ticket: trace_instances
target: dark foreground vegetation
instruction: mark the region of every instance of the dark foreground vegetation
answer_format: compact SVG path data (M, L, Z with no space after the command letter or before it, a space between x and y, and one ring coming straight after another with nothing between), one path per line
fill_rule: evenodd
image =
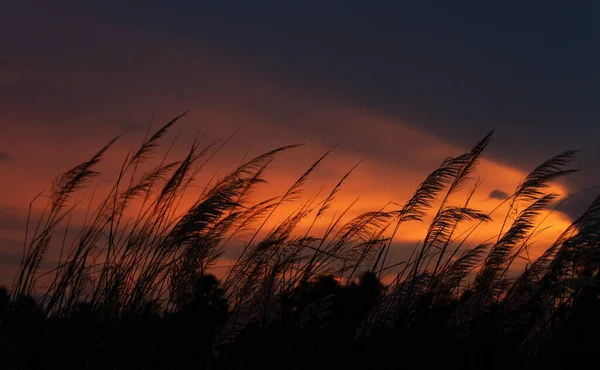
M490 140L490 134L464 154L446 160L422 182L409 200L351 218L328 211L349 173L321 199L313 196L279 222L272 217L283 204L296 201L306 182L327 154L310 167L283 195L269 199L256 199L255 188L263 184L264 171L279 153L294 147L280 148L249 160L226 176L212 179L202 190L191 186L202 175L201 170L222 143L201 148L195 143L185 158L171 163L166 154L153 169L150 165L160 140L177 119L146 138L140 148L126 157L110 192L89 208L84 220L72 220L76 192L90 180L109 145L88 160L59 177L50 192L37 201L48 200L45 212L28 223L22 263L11 287L0 291L0 366L4 369L232 369L253 368L302 369L443 367L472 369L569 368L595 362L600 330L599 273L600 197L537 259L529 259L528 248L542 230L539 216L556 206L557 195L548 192L550 182L573 172L566 167L575 152L565 152L536 167L503 203L508 211L484 213L468 205L478 183L473 181L477 162ZM426 214L433 215L426 233L405 262L391 261L392 239L417 222L424 222ZM223 250L238 239L245 242L219 282L212 271ZM478 245L472 236L492 218L505 220L494 238ZM329 219L326 231L314 232L312 227L298 227L301 221L314 225L322 218ZM193 193L197 200L180 213L183 193ZM515 272L515 261L525 261L525 269ZM383 276L395 277L390 284L381 284Z

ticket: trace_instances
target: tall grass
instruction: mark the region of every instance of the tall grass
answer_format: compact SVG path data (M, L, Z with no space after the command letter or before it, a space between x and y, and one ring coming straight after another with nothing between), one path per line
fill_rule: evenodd
M468 346L472 338L504 338L519 359L533 361L565 326L570 313L597 282L599 265L600 197L535 260L528 261L523 271L516 270L514 261L523 258L532 240L542 231L538 221L553 205L559 195L546 192L552 182L575 171L567 167L576 152L568 151L553 157L534 169L503 203L508 211L498 215L499 207L487 213L470 206L471 199L478 190L477 165L492 137L490 132L469 151L443 161L402 206L391 202L385 207L347 218L351 205L330 220L324 231L316 232L313 225L325 221L353 166L325 197L314 196L305 202L297 202L306 184L331 151L318 158L282 195L256 201L256 189L266 183L265 171L279 155L299 145L280 147L251 159L199 190L192 186L209 160L226 143L216 142L201 148L195 141L183 159L168 161L168 150L154 168L146 169L156 156L160 141L183 115L172 120L144 140L139 148L124 158L115 182L95 208L90 210L73 241L56 234L61 225L69 229L76 203L72 201L74 194L98 174L96 168L118 137L89 159L66 172L53 184L47 207L38 220L29 219L22 261L9 293L13 302L35 295L43 318L54 320L72 317L84 306L108 320L151 311L164 316L184 311L194 303L200 281L219 287L217 295L227 302L227 317L211 331L212 357L255 327L263 344L273 330L292 324L297 330L313 319L331 324L331 312L345 312L335 304L347 294L358 294L369 302L353 319L350 332L343 332L357 344L407 336L416 340L426 332L430 339L452 333L451 339ZM429 214L433 215L425 234L406 261L392 261L389 254L402 231L414 224L424 222ZM233 240L243 240L243 246L220 283L203 281ZM481 242L472 235L493 219L504 221L493 239ZM277 222L273 217L285 203L297 204L296 210ZM58 254L58 264L47 271L40 267L50 253ZM324 292L312 297L312 304L302 304L307 291ZM181 201L192 193L196 199L190 204ZM480 352L494 356L491 344ZM385 277L392 281L383 287L378 280ZM260 350L272 355L270 344Z

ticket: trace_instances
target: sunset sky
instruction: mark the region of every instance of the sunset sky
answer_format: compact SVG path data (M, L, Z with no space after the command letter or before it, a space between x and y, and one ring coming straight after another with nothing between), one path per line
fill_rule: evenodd
M155 127L186 110L191 111L171 134L182 133L173 154L183 156L197 132L203 133L205 143L240 131L214 159L212 169L233 168L248 152L251 156L287 144L306 143L304 147L282 154L268 175L274 189L284 190L316 159L335 144L340 144L312 180L315 186L332 185L357 162L363 160L338 199L341 209L359 196L356 212L378 209L389 201L404 202L423 178L446 157L462 153L492 129L497 130L478 174L483 181L475 205L487 209L498 203L502 193L510 193L526 173L542 161L567 149L582 149L574 166L583 170L553 188L563 195L600 184L596 163L600 155L600 4L582 0L565 9L562 2L471 2L462 6L450 1L168 1L51 1L4 1L0 7L0 162L3 178L0 189L0 281L5 281L20 257L28 201L48 187L57 174L88 158L112 137L126 132L104 166L109 180L119 165L117 156L138 145L153 116ZM597 188L571 200L548 221L562 228L598 193ZM408 233L398 245L415 243L419 236Z

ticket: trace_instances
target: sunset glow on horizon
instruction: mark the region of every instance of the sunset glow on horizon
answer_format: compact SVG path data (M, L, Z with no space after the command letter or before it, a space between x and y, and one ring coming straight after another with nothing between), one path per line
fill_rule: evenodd
M458 148L416 131L395 125L397 137L402 137L408 144L423 143L411 149L412 157L396 161L364 157L345 149L343 144L332 152L310 177L301 197L295 201L282 204L263 229L263 234L295 211L316 194L312 204L318 205L348 170L357 165L336 196L331 208L311 229L311 235L321 236L335 217L346 210L345 222L364 212L399 209L411 196L421 181L447 157L459 155L469 148ZM12 227L3 229L0 237L7 243L1 253L7 254L14 253L14 247L22 243L29 203L34 197L45 189L47 194L56 175L67 168L43 168L39 175L31 174L31 169L39 158L37 153L30 157L21 155L20 160L29 163L25 166L6 166L5 171L15 183L28 185L15 187L1 193L1 201L9 212L3 217L13 219ZM489 159L484 155L467 189L452 196L451 203L461 205L477 179L481 182L468 206L486 213L498 206L504 200L495 194L511 194L528 173ZM281 196L313 162L330 148L308 145L281 153L265 174L266 183L260 186L252 198L257 202L270 197ZM181 215L192 205L208 182L217 180L246 160L261 153L256 149L244 152L235 143L248 139L240 132L207 163L183 198L176 212ZM86 188L76 194L71 204L79 203L73 214L70 227L73 233L79 230L92 194L97 204L109 189L117 175L127 151L137 151L137 146L125 147L132 140L124 138L123 142L118 141L98 168L102 174L90 182ZM413 247L423 241L430 221L437 210L435 204L422 222L409 222L403 225L394 239L391 263L401 262L408 257ZM558 210L541 214L544 221L540 228L550 227L537 237L537 242L528 251L530 258L535 260L573 220ZM477 230L469 240L469 247L474 247L477 243L493 241L500 229L507 210L507 204L492 215L492 221ZM68 162L72 166L89 158L102 144L99 139L89 139L72 148L82 154L69 153L68 158L52 158L52 163ZM386 134L374 138L385 142L394 130L386 121L374 119L372 124L381 124L380 130L367 130L364 135ZM215 265L215 274L221 276L224 267L230 266L238 252L225 250L224 255ZM166 162L181 160L185 154L185 147L176 144ZM40 197L32 206L32 223L44 209L45 199ZM559 195L558 202L569 193L568 189L555 183L548 191ZM314 213L299 223L297 234L301 235L313 221ZM475 223L465 223L455 234L457 238ZM133 205L127 215L134 218L139 209ZM153 157L160 159L166 149L161 147ZM6 270L4 279L14 273L15 265ZM355 119L355 129L360 128L359 115L352 115ZM56 259L56 248L48 257L49 262ZM419 152L420 148L437 148L432 151ZM155 165L155 160L143 166L149 169ZM514 265L521 268L526 262L519 260ZM189 127L188 118L183 118L182 125ZM184 132L177 140L189 138ZM170 138L164 138L163 144L172 142Z
M217 152L198 177L199 187L237 167L243 160L281 146L302 143L306 145L281 154L265 174L267 181L253 197L257 200L282 194L320 155L339 144L310 179L302 199L279 207L282 215L288 213L323 187L322 197L351 167L361 162L345 183L328 215L313 227L316 233L325 229L331 218L356 200L346 217L380 209L390 202L397 208L409 199L421 181L447 157L461 154L493 128L497 134L482 159L472 182L483 181L469 205L484 212L494 209L540 161L580 144L567 124L542 130L546 136L542 141L525 130L525 125L573 116L559 110L572 108L555 103L538 105L532 85L546 93L549 88L525 77L528 65L500 64L498 55L492 55L434 28L426 31L418 28L398 38L397 48L388 42L383 31L358 12L345 27L369 26L381 39L367 40L349 31L347 40L317 21L313 27L324 27L321 41L313 44L314 34L291 30L281 35L246 24L248 34L231 25L220 34L207 32L219 22L211 18L191 23L165 15L164 24L155 24L152 9L144 9L138 16L118 17L73 7L76 17L56 10L28 9L20 23L7 18L5 23L12 31L4 40L10 58L0 65L0 126L0 165L5 179L0 186L0 262L6 267L0 280L6 281L19 261L29 203L41 191L49 189L58 174L85 160L116 135L123 134L97 169L102 173L82 193L83 210L91 191L100 181L99 192L115 179L124 156L139 145L150 122L153 130L182 112L190 111L162 141L156 157L160 158L174 141L168 158L181 160L196 137L202 147L235 135ZM531 255L536 256L584 209L583 202L552 212L543 224L552 227L540 235ZM406 258L405 251L423 239L429 222L404 224L393 242L397 244L394 258ZM562 180L546 190L560 194L560 200L582 188L579 178ZM505 211L499 210L477 236L476 241L489 239L500 230ZM248 48L242 40L253 35L264 43ZM181 210L194 201L196 189L191 189ZM509 76L521 77L524 86L510 82ZM264 23L273 22L285 28L270 16ZM440 54L433 54L433 45L439 46ZM576 89L555 89L573 94ZM564 102L563 98L548 97L552 101ZM456 196L455 205L464 201Z

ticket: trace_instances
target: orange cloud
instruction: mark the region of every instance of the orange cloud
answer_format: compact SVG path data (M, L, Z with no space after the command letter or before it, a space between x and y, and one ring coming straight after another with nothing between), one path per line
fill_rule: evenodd
M214 173L223 174L241 162L245 155L254 155L284 145L304 142L308 145L282 154L267 173L269 184L256 194L257 199L281 194L321 155L338 142L342 142L310 180L305 193L309 197L326 183L329 189L356 163L363 161L345 184L329 214L339 213L358 197L358 201L347 215L348 219L363 212L379 209L391 201L402 204L410 197L418 185L444 158L462 153L466 148L459 148L392 117L330 97L306 95L289 87L282 87L249 71L240 71L232 61L224 63L207 52L191 50L188 45L133 31L133 42L114 46L121 53L126 45L135 63L148 62L139 71L129 68L110 70L60 70L58 77L38 66L39 70L16 71L21 75L2 76L3 82L17 86L31 75L44 79L61 97L60 106L36 112L23 111L28 101L20 102L19 110L7 105L1 106L0 123L6 128L0 141L0 148L15 157L10 161L0 162L5 180L0 185L0 206L17 209L21 215L26 214L29 201L39 192L48 188L55 176L66 169L88 158L121 130L120 123L132 121L143 128L128 134L118 142L100 167L104 180L114 180L124 155L140 141L145 123L150 120L155 102L162 101L154 127L187 108L193 110L164 142L166 147L181 128L183 133L170 153L173 159L182 159L196 133L200 131L203 144L227 136L240 127L240 132L222 149L201 174L199 184L205 183ZM489 159L483 159L477 174L483 181L470 206L489 212L501 202L488 196L494 189L510 193L526 175L523 171ZM537 255L570 221L563 213L555 212L546 218L545 224L555 226L540 236L540 247L532 250ZM402 227L396 241L415 243L423 239L428 225L413 222ZM491 223L474 234L474 241L492 238L500 229L504 214L499 211ZM74 107L68 97L83 94L82 107ZM286 204L279 210L284 214L294 210L298 204ZM330 218L324 218L315 227L316 232L325 229ZM555 184L550 190L565 196L568 190ZM190 204L195 195L192 190L185 199Z

